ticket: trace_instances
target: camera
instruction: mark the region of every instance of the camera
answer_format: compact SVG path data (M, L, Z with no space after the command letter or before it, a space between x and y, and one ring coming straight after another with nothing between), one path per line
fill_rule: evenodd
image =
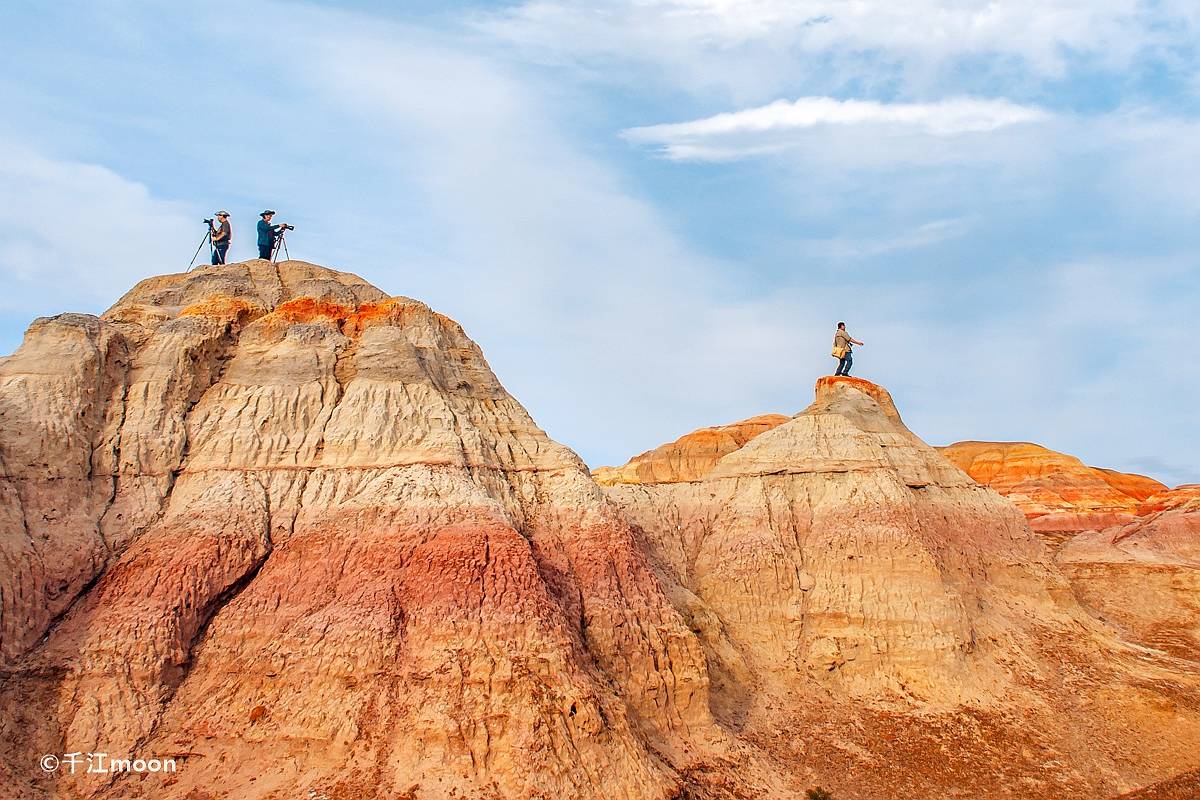
M213 218L204 218L203 222L211 226L215 223Z
M294 225L287 224L283 224L279 226L282 230L286 230L290 231L295 229Z

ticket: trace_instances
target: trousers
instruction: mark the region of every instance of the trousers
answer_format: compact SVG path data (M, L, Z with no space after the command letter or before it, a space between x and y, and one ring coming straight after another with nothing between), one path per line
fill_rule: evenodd
M852 364L852 350L847 349L846 353L839 361L837 369L834 374L837 375L849 375Z
M212 259L211 262L214 265L226 264L226 256L229 245L229 242L218 242L213 245Z
M259 257L263 259L270 260L272 256L273 245L266 245L258 244Z

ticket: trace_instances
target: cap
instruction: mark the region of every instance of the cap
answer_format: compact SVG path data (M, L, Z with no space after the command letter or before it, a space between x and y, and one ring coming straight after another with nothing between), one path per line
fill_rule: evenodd
M276 212L268 209L260 213L260 216L274 215Z
M228 212L224 210L220 210L220 211L215 212L214 216L229 216L229 212Z

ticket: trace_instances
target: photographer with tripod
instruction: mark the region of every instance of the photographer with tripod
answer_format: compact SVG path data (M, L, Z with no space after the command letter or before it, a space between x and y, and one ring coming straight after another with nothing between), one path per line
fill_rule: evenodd
M282 238L282 231L292 230L293 226L285 224L270 224L275 212L272 210L265 210L260 215L261 219L257 224L257 241L259 253L259 257L268 260L274 260L274 253L278 240Z
M209 223L212 248L211 264L216 265L222 265L226 263L226 255L231 242L232 235L228 212L223 210L218 212L214 215L219 221L219 227L214 227L213 220L205 220Z

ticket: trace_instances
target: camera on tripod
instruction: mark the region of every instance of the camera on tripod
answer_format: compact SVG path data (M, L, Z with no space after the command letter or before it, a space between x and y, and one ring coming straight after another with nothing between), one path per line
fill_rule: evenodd
M295 226L290 224L281 224L279 229L290 231L295 229Z
M211 226L215 223L213 218L204 218L203 222Z

